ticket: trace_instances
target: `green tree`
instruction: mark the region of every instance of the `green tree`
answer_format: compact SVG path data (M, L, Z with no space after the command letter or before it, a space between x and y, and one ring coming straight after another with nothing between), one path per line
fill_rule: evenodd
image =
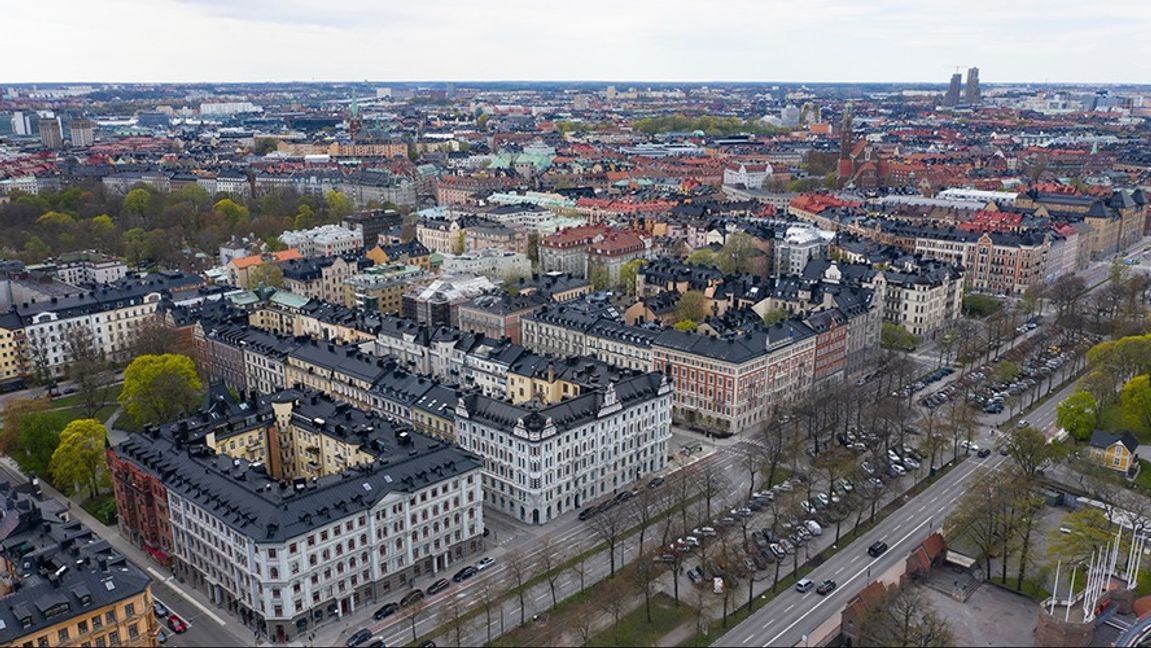
M279 266L273 263L264 263L248 271L248 283L249 287L254 287L262 285L277 288L282 288L284 278L283 271Z
M881 343L884 348L908 351L915 349L920 342L920 338L911 333L903 326L887 322L883 322L881 332Z
M634 259L621 266L619 274L619 283L621 288L626 294L635 296L636 292L636 287L638 270L647 262L642 259Z
M719 262L717 254L709 248L701 248L692 252L686 259L687 263L694 265L717 267Z
M307 203L301 203L295 216L294 225L295 229L308 229L316 227L317 221L313 210Z
M24 260L30 263L38 263L48 257L51 253L51 249L43 240L36 236L31 236L25 243L23 250L22 256Z
M1094 550L1102 548L1115 538L1115 529L1108 520L1106 514L1101 510L1093 506L1086 506L1064 516L1059 527L1051 530L1048 541L1048 553L1050 558L1071 562L1082 562L1088 560ZM1063 533L1059 528L1066 528L1071 533Z
M703 293L696 291L688 291L679 296L676 307L676 313L677 321L689 320L693 322L699 322L706 318L707 314L706 309L706 304L707 298Z
M588 279L591 283L594 290L598 291L606 289L610 282L610 275L606 267L601 263L589 263L588 272Z
M697 322L687 319L681 320L674 324L674 328L679 331L690 332L695 331L698 326Z
M36 221L37 225L44 227L52 227L60 229L66 229L72 226L76 223L75 218L68 214L54 211L50 211L38 217Z
M118 399L128 415L138 424L170 422L194 410L197 406L202 386L191 359L187 356L175 354L141 355L131 362L124 373L124 383Z
M728 236L726 242L717 255L719 269L726 274L745 273L750 271L750 261L756 250L753 237L743 232L737 232Z
M1080 442L1085 442L1089 439L1096 426L1097 418L1097 405L1096 400L1088 391L1077 391L1071 395L1057 406L1057 424L1075 439Z
M66 423L65 416L58 412L43 411L30 413L21 419L19 430L19 449L12 455L24 473L48 477L50 473L50 463L56 449L60 442L60 434Z
M278 147L278 142L275 138L266 137L262 138L257 138L254 143L254 152L259 155L265 155L276 151Z
M452 253L457 256L464 254L466 250L466 231L462 229L458 232L456 240L452 244Z
M215 203L213 210L223 215L226 219L230 228L234 231L240 223L247 222L250 216L248 208L235 202L229 198L224 198Z
M1129 425L1146 433L1151 432L1151 377L1145 374L1134 377L1125 383L1120 392L1120 403L1122 412Z
M102 423L94 419L78 419L69 423L60 434L60 442L50 459L50 470L54 485L67 491L80 485L88 489L90 496L94 497L99 494L99 471L104 462L104 456L106 432Z
M993 374L996 381L1007 383L1012 383L1020 376L1020 368L1016 363L1004 360L997 364L994 369Z
M354 212L354 203L344 194L334 190L327 192L324 197L327 209L328 222L334 222Z
M123 206L124 211L132 215L143 218L150 206L151 200L151 195L148 190L141 188L136 188L128 192L124 199Z
M973 293L964 296L962 304L964 313L970 316L981 318L989 316L999 310L1001 306L1000 302L993 297L986 295Z
M45 398L13 398L4 403L4 408L0 412L0 420L2 424L0 428L0 454L14 456L20 448L20 440L21 422L27 417L33 414L46 411L51 401Z
M1062 446L1048 442L1045 436L1038 430L1030 426L1013 429L1008 435L1006 448L1009 456L1014 461L1020 472L1028 481L1033 480L1039 472L1049 465L1062 459L1064 455Z
M539 257L539 249L540 237L539 232L534 230L528 233L526 255L534 266L532 267L538 266L540 260Z
M785 309L772 309L765 312L762 318L764 323L770 326L788 318L789 314Z

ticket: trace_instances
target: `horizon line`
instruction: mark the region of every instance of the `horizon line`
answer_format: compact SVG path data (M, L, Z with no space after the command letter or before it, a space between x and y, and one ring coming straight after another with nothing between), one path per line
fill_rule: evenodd
M932 81L838 80L834 81L736 80L715 79L711 80L603 79L445 79L392 80L306 79L262 80L115 80L70 80L0 81L0 86L57 85L99 84L106 85L188 85L211 84L363 84L371 85L398 84L469 84L604 84L608 85L625 84L694 85L879 85L926 85L948 87L949 81ZM1151 81L990 81L980 78L980 86L1041 85L1151 86Z

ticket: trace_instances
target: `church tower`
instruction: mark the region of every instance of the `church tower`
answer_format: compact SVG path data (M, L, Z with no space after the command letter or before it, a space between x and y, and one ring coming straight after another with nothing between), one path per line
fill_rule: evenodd
M845 104L840 135L840 150L837 174L838 185L842 186L852 177L853 169L852 150L854 146L852 117L853 105L849 102Z

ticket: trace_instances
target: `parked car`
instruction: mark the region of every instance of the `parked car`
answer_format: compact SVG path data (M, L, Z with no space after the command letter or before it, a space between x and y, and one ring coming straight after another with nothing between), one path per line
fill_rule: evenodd
M716 530L711 527L700 527L692 530L692 535L699 537L714 537L716 534Z
M812 535L818 536L822 534L822 529L818 523L814 520L806 520L806 528Z
M817 594L826 596L830 593L837 587L837 583L833 580L827 579L822 582L816 589Z
M376 620L381 620L395 613L400 608L399 604L393 602L384 605L377 609L373 614L373 618Z
M595 508L584 508L578 515L578 519L582 521L586 520L593 516L597 511Z
M452 584L446 579L439 579L427 588L427 595L433 595L445 590Z
M453 582L459 583L473 576L478 573L478 569L474 566L469 565L458 571L452 578Z
M365 628L361 628L351 635L346 641L345 645L351 648L365 643L371 639L372 634L370 629Z
M991 455L991 450L988 448L982 448L977 453L977 457L981 458L985 458Z
M424 592L419 589L415 589L404 596L400 602L401 607L407 607L423 599L424 597Z
M166 622L168 627L175 633L179 634L186 631L188 627L185 621L181 617L174 613L172 613L167 618Z
M485 557L476 563L475 568L476 566L477 571L483 571L495 564L495 560L490 557Z
M796 591L801 593L805 593L811 590L816 584L811 580L806 578L803 578L796 582L795 587Z
M692 583L697 583L701 582L703 578L703 574L702 570L698 565L687 572L687 575Z
M669 553L663 553L656 555L653 559L654 562L671 563L677 562L678 558L676 555Z
M663 484L666 478L663 477L655 477L648 482L648 488L655 488Z
M153 611L156 617L161 619L165 618L171 614L170 610L158 600L153 600Z

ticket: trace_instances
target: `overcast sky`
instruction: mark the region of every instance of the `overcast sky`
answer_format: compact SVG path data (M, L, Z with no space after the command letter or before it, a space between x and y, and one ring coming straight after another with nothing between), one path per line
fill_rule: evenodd
M542 0L70 0L45 4L16 0L0 10L0 82L73 81L503 80L804 81L946 81L956 67L978 66L985 82L1151 82L1151 0L871 0L571 0L562 3Z

